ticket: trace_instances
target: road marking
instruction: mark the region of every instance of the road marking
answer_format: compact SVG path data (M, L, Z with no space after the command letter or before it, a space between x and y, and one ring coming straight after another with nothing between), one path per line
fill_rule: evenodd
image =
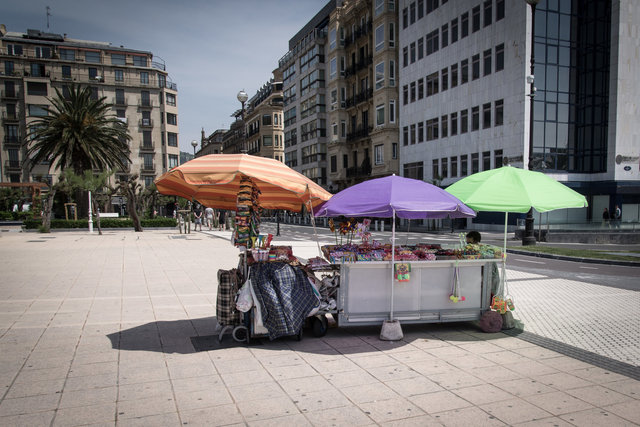
M581 266L578 268L587 269L597 270L599 268L595 267Z
M545 262L529 260L516 258L515 260L518 261L532 263L541 264L545 264Z

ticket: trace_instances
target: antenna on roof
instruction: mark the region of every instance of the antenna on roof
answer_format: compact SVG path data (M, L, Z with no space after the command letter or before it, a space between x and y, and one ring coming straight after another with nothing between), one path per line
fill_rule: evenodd
M50 7L48 6L46 6L46 12L47 26L47 30L49 30L49 16L51 16L50 11Z

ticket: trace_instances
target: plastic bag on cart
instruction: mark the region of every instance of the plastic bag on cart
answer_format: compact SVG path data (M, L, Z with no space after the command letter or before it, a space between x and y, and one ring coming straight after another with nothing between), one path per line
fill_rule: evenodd
M253 307L254 303L251 291L251 282L249 278L240 289L237 296L236 303L236 309L244 313L249 311Z
M308 317L314 316L320 309L321 305L321 296L314 279L311 277L308 278L312 288L312 290L317 299L317 303L315 307L311 310L307 316Z

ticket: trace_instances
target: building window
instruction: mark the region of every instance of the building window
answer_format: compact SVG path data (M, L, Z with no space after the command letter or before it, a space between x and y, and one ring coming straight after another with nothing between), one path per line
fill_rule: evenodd
M141 106L148 107L152 106L150 96L150 92L148 91L141 91Z
M461 38L465 38L469 33L469 16L468 12L462 14L460 24L461 22Z
M48 115L47 109L44 107L46 106L29 104L28 107L28 112L29 116L39 117L43 117Z
M471 156L471 173L473 174L479 172L479 157L478 153L473 153Z
M23 47L20 45L11 44L7 44L7 54L13 56L18 56L23 54Z
M426 54L427 56L438 51L439 49L439 30L435 30L427 34L426 39Z
M452 44L456 42L458 39L458 19L456 18L451 21L451 42Z
M465 154L460 156L460 176L463 177L467 175L468 173L468 155Z
M496 0L496 21L498 21L504 18L505 16L505 1L503 0Z
M131 58L133 58L133 62L134 66L143 67L147 67L147 57L145 56L141 56L135 55Z
M27 94L30 95L43 96L47 96L47 83L41 82L33 82L29 81L28 83L27 81Z
M111 56L111 64L114 65L125 65L125 55L123 54L118 54L112 53Z
M451 67L451 87L453 88L457 86L458 84L458 64L453 64Z
M441 161L442 178L448 178L448 158L442 158Z
M330 155L330 172L332 173L336 173L337 171L337 157L336 155L332 155L331 157Z
M427 141L431 141L439 138L439 120L440 119L436 118L435 119L431 119L427 120L426 125L426 139Z
M330 50L332 50L336 48L337 42L337 38L336 40L337 35L335 27L329 30L329 44Z
M410 14L409 12L410 18L410 24L414 24L416 20L416 3L414 2L413 1L410 5Z
M450 172L451 172L450 176L453 178L457 177L458 175L458 160L456 156L450 158L450 164L451 168Z
M474 106L476 107L472 107L472 131L480 130L479 129L479 106Z
M152 139L152 135L151 131L146 131L146 130L142 132L143 134L143 146L146 148L151 148L153 145Z
M9 76L13 75L14 71L14 62L12 61L6 61L5 59L4 63L5 65L5 75Z
M441 70L441 77L440 81L441 85L441 91L444 91L448 89L448 68L445 68Z
M417 42L417 50L418 60L422 59L424 56L424 38L422 37L420 37Z
M71 67L67 65L63 65L61 66L62 74L62 78L65 79L71 79Z
M499 126L503 125L503 100L496 100L494 104L495 111L494 112L494 124L495 126Z
M469 76L469 67L468 63L469 63L468 59L466 59L461 61L460 67L461 75L460 84L464 84L468 82Z
M45 77L46 75L45 66L44 64L36 63L32 63L30 64L31 76L34 77Z
M169 132L167 134L167 142L168 146L173 147L177 147L178 145L178 135L177 133Z
M487 151L485 152L483 152L483 171L490 170L491 168L491 152Z
M395 62L394 60L390 60L389 63L389 86L391 87L395 87Z
M414 42L410 43L410 61L412 64L415 63L416 59L416 44L417 43Z
M403 105L407 105L408 103L408 85L404 85L403 88Z
M441 28L441 47L444 48L448 46L449 38L448 28L448 24L444 24Z
M116 82L123 82L124 80L124 71L121 69L115 69L114 72L114 77Z
M88 70L88 75L89 79L96 79L97 75L97 68L91 67L89 67Z
M479 78L480 76L480 56L481 55L477 54L472 56L472 79L475 80Z
M377 16L384 12L384 1L386 0L375 0L375 16Z
M84 51L85 58L85 62L90 63L100 63L101 59L100 52L90 51Z
M483 104L483 129L490 128L491 126L491 103L487 103Z
M170 106L176 106L176 97L174 94L166 93L166 104Z
M389 47L391 48L395 47L395 24L393 23L389 23Z
M498 168L503 166L503 150L494 150L494 168Z
M450 114L450 119L451 123L450 130L451 135L453 136L458 134L458 116L457 112L455 112Z
M424 170L423 162L416 162L414 163L408 163L403 165L403 173L404 177L420 180L424 180L424 173L423 168Z
M337 75L337 59L338 58L334 57L330 59L330 79L335 79Z
M340 125L340 137L342 138L346 138L347 133L346 129L347 129L345 120L341 120Z
M486 76L492 73L492 49L488 49L483 52L483 75Z
M423 121L419 121L417 127L417 139L418 143L420 143L424 142L424 123Z
M424 0L418 0L417 3L417 8L418 20L424 17Z
M272 118L271 114L263 114L262 117L262 125L265 126L271 126L272 124Z
M348 167L348 156L349 155L345 154L343 156L343 169L347 169Z
M395 123L395 100L390 100L389 103L389 122L391 123Z
M403 29L406 29L408 26L408 8L405 7L403 10L402 14L403 24Z
M436 72L431 74L426 77L427 93L426 92L427 97L438 93L439 89L438 76L439 72Z
M424 79L422 78L421 77L418 81L418 100L423 99L424 97Z
M375 71L375 88L376 90L380 89L384 87L384 83L385 75L384 77L385 63L383 62L376 64Z
M480 30L480 6L477 6L472 9L472 30L474 33Z
M179 156L177 155L168 154L168 168L170 169L174 168L178 166L178 162Z
M263 135L263 146L272 146L273 144L273 137L270 135Z
M404 126L403 129L403 144L404 146L408 146L409 142L409 136L408 138L409 131L407 126Z
M384 47L384 24L383 24L376 27L375 32L375 50L376 52L382 50Z
M406 45L403 49L403 67L409 66L408 65L408 48Z
M379 144L374 147L374 153L375 163L376 165L380 165L384 164L384 146L383 144Z
M436 180L440 179L439 168L439 159L433 159L432 162L432 179Z
M416 144L416 124L411 124L410 127L410 144L412 145Z
M35 57L38 58L42 58L46 59L51 58L51 49L50 47L46 47L36 46L34 49Z
M332 125L332 134L337 137L338 135L338 124L335 122L333 122Z
M448 136L448 116L446 115L442 115L440 121L440 134L442 138L444 138Z
M500 44L495 47L496 64L495 67L496 72L500 71L504 69L504 44Z
M494 0L485 0L484 5L484 27L486 27L490 25L492 21L492 1Z
M59 55L61 60L66 60L75 61L76 57L76 51L72 49L61 49L63 48L59 49Z
M415 102L416 98L416 82L411 82L410 85L410 100L411 102Z
M380 105L376 106L376 125L379 126L383 126L385 122L385 110L384 112L385 107L383 103Z
M147 72L140 72L140 83L143 84L149 84L149 73Z
M166 113L166 120L167 124L172 125L177 125L177 115L172 113Z
M460 112L460 133L463 134L468 132L468 110L465 109Z
M398 157L398 143L392 143L392 159L397 159Z

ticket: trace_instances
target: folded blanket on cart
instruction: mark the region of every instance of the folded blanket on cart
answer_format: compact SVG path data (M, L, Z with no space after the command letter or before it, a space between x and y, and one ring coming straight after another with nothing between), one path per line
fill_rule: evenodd
M251 281L257 300L256 304L260 304L264 325L267 329L271 340L283 336L296 335L302 327L305 319L310 311L317 306L318 300L314 293L305 273L298 267L293 267L285 263L275 262L259 263L251 267Z

